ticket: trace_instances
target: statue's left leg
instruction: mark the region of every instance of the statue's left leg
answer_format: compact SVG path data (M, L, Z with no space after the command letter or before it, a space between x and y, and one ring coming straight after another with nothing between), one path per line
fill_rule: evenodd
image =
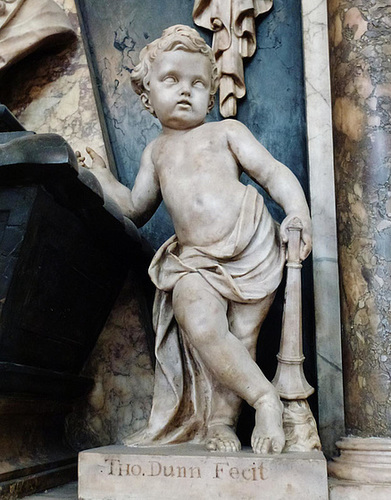
M208 424L208 433L206 441L206 447L211 450L224 451L238 451L240 448L240 443L236 436L232 433L232 429L236 429L236 424L240 411L242 400L236 393L220 384L216 383L213 394L211 414ZM257 341L260 329L274 300L275 292L264 299L253 304L245 304L230 302L227 311L227 317L230 331L242 342L249 352L252 357L255 361ZM228 439L231 435L235 437Z

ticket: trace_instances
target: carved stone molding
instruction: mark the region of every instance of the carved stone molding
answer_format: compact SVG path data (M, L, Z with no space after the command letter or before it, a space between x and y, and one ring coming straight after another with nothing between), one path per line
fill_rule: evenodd
M336 443L342 455L335 458L330 462L328 467L330 475L339 479L354 481L361 483L391 483L391 438L366 438L346 437Z
M195 24L214 32L212 48L220 71L220 111L223 117L235 116L237 111L237 99L244 97L246 91L244 75L243 58L251 57L256 49L256 31L255 20L259 15L267 12L272 8L273 0L194 0L193 17Z

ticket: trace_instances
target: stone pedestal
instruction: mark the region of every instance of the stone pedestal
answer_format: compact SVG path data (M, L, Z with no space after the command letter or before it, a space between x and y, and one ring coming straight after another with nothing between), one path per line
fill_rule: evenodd
M185 498L189 500L197 500L201 498L232 500L244 499L249 500L309 499L314 500L328 499L326 462L322 452L296 453L288 453L277 456L265 455L255 455L249 450L231 454L219 453L206 453L202 446L190 445L175 446L150 448L131 448L120 446L110 446L85 451L79 454L79 499L88 500L132 500L181 500Z

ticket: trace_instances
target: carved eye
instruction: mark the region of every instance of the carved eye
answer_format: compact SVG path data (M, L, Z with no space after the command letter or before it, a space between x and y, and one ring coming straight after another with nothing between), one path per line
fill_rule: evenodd
M164 82L169 84L173 84L177 82L177 79L172 75L167 75L163 80Z
M204 81L198 79L193 82L193 86L197 88L205 88L206 86Z

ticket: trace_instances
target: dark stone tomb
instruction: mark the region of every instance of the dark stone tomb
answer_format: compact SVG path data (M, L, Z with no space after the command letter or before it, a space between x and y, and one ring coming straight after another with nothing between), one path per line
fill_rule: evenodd
M64 420L74 400L87 394L94 382L79 374L94 345L125 279L131 262L137 261L138 268L143 268L140 241L126 231L120 215L115 213L115 206L108 212L101 198L78 179L76 156L64 139L54 134L35 134L24 129L4 106L0 106L0 451L0 498L12 499L72 480L76 475L76 452L66 444L64 436Z

